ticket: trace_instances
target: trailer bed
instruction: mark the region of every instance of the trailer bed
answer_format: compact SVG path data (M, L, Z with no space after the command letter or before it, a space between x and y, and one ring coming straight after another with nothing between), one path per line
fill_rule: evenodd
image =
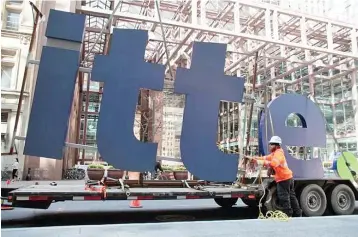
M85 185L85 180L36 180L28 181L22 180L20 181L10 182L8 185L6 181L1 181L1 186L2 190L4 188L13 189L24 188L29 187L29 186L38 184L41 185L49 185L54 182L55 182L59 185Z
M57 184L57 186L45 185L32 185L19 188L10 192L8 199L14 207L20 207L39 208L46 209L52 202L65 201L85 201L124 200L165 200L188 199L202 199L225 198L245 198L254 199L262 194L262 191L259 186L253 186L249 188L241 188L217 186L200 186L200 190L193 188L129 188L123 189L120 187L107 187L95 185L90 188L85 186L84 184L72 184L74 185Z

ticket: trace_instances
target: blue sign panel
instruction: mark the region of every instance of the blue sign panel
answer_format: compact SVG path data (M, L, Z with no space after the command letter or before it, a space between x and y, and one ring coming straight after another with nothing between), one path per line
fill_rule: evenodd
M262 131L264 129L261 129L260 122L263 118L264 114L265 114L263 110L260 110L258 114L258 120L259 124L258 133L258 141L259 155L261 156L265 155L264 144L264 143L267 144L267 142L263 140L262 134L263 136ZM266 129L266 126L265 127Z
M144 56L148 35L148 31L115 29L112 36L109 55L96 55L92 72L92 80L105 83L98 124L97 141L99 152L107 162L123 170L140 171L153 170L156 158L157 144L138 141L134 135L133 128L139 90L142 88L161 91L164 83L164 66L144 62ZM227 182L235 180L238 166L238 156L234 154L225 154L219 150L216 144L217 138L217 122L220 101L242 102L244 90L244 79L224 75L226 45L209 43L194 43L192 63L190 70L178 68L175 83L175 93L185 94L186 98L180 147L183 163L190 172L201 179L212 181ZM29 155L56 158L62 158L62 152L65 140L77 73L79 55L79 51L48 47L44 47L40 64L28 129L24 154ZM283 140L283 147L290 167L294 172L296 178L323 178L323 167L319 158L306 161L295 159L287 151L286 146L324 147L326 140L325 120L319 108L310 100L304 96L293 94L285 94L270 102L268 106L269 115L261 114L259 130L259 142L260 150L267 154L267 142L272 135L279 135ZM47 28L47 37L77 43L81 41L84 29L85 15L55 11L51 11ZM286 127L285 121L291 113L296 113L302 120L303 128Z
M28 155L53 158L62 159L63 155L63 150L68 129L68 122L72 106L74 91L79 65L79 61L80 51L51 47L43 47L38 73L32 106L29 121L24 150L24 154ZM81 43L84 30L85 20L85 15L81 15L58 11L51 10L50 16L47 25L46 37L50 39L65 40L72 43ZM56 31L51 30L54 27Z
M323 178L324 172L321 159L301 160L297 159L289 154L287 150L287 146L326 147L326 137L325 120L323 115L319 108L310 100L304 96L296 94L283 94L269 103L267 107L269 112L267 117L263 112L261 117L260 126L260 137L265 154L269 154L268 147L268 141L272 135L276 135L281 137L283 142L282 146L289 166L293 170L295 178ZM300 118L304 128L286 126L286 120L291 113L297 114Z
M175 83L175 93L186 94L186 99L180 145L182 161L190 172L201 179L212 181L233 181L236 179L238 163L238 155L232 154L226 154L219 150L216 144L217 140L217 125L220 100L239 102L242 101L244 89L244 79L236 77L224 76L224 69L226 50L226 45L209 43L194 43L191 67L189 70L180 68L177 71Z
M138 140L134 135L133 129L135 118L135 114L139 91L143 88L154 90L162 90L164 82L164 73L165 67L161 65L144 62L144 54L148 37L148 32L139 30L115 29L111 39L111 44L109 55L96 55L92 72L92 81L104 82L103 94L97 129L97 141L99 153L108 162L116 167L126 170L137 171L145 171L152 170L155 164L157 149L157 144L153 143L144 143Z

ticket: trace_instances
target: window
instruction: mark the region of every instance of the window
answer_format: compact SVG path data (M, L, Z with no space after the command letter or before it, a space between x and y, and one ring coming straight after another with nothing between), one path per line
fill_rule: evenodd
M19 28L19 23L20 13L13 12L9 12L9 10L7 14L6 29L11 30L13 30L17 31Z
M2 152L6 150L6 139L5 134L1 134L1 150Z
M7 123L8 121L8 113L4 112L2 112L1 115L1 123Z
M13 66L3 66L2 64L1 69L1 88L4 89L9 89L11 86L11 80L12 76Z
M8 0L8 3L12 5L21 5L23 2L23 0Z

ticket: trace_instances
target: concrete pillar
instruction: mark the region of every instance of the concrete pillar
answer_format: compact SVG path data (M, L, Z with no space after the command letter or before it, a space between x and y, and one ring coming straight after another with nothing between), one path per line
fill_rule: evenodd
M266 9L265 12L265 33L267 38L272 38L271 35L272 34L271 31L271 11L270 9Z
M356 139L357 145L358 143L358 87L357 83L358 77L357 72L353 72L351 75L352 89L352 100L354 115L354 119Z
M200 0L201 7L200 5L201 16L200 23L202 26L206 26L207 25L206 10L206 6L207 0L202 0L201 2Z
M191 4L191 8L192 14L191 13L192 24L198 24L197 14L198 12L197 6L198 2L197 0L192 0Z
M356 141L358 145L358 82L357 84L358 78L358 73L356 72L352 72L351 75L352 95L352 100L354 115L354 123L355 125ZM352 52L356 54L358 53L357 40L357 33L356 29L352 29L351 33L352 47ZM355 62L353 62L351 66L352 68L356 67L355 64Z
M277 10L274 10L273 12L272 19L272 23L273 35L273 39L278 40L279 38L279 28L278 24L279 26L278 19L278 14Z
M234 8L234 29L235 33L239 33L241 31L240 18L240 6L238 2L236 2ZM200 4L203 4L204 1L200 1L203 2Z

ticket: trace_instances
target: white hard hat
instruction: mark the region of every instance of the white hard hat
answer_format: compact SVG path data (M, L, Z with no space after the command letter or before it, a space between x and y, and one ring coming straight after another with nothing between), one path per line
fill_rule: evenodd
M274 143L275 144L280 144L281 146L282 142L282 139L278 136L272 136L269 142L270 144Z

